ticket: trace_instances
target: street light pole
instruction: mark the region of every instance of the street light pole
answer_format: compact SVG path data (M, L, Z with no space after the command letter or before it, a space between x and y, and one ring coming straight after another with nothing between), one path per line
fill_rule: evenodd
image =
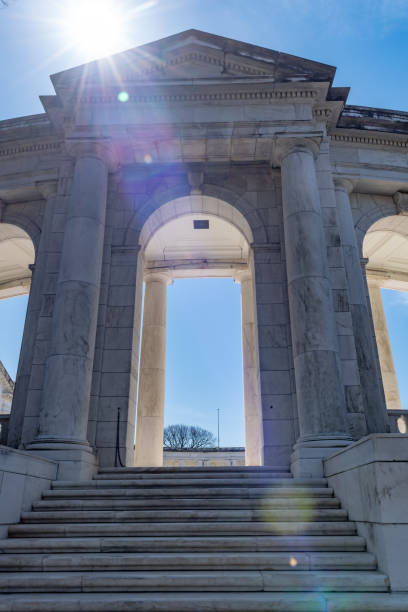
M220 410L221 409L217 408L217 427L218 433L217 437L218 441L218 449L220 446L220 438L219 421L219 416Z

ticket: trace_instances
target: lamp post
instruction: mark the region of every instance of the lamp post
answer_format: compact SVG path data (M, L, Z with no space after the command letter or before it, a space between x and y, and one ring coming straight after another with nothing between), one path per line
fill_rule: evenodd
M220 439L219 422L219 416L220 410L221 409L217 408L217 441L218 439L217 445L218 449L220 446Z

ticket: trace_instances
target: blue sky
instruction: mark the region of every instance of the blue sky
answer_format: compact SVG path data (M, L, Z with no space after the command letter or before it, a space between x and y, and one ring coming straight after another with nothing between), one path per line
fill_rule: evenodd
M222 0L115 0L114 5L121 15L122 33L112 47L112 51L118 52L192 27L337 66L335 85L351 87L349 104L408 110L407 58L408 54L408 0ZM216 431L216 407L222 402L221 443L239 445L243 443L241 372L239 313L239 288L230 281L178 281L169 290L169 306L168 371L166 397L166 422L193 421ZM0 119L43 112L38 95L53 93L49 75L90 60L102 54L89 47L90 35L95 32L95 19L89 17L80 39L77 26L72 27L73 13L92 0L10 0L9 7L0 11L0 81L2 85L0 100ZM404 406L408 408L408 384L403 372L405 355L408 303L396 293L387 291L384 299ZM0 356L14 377L18 357L17 339L24 315L24 297L9 303L0 301ZM200 348L200 368L193 368L187 349L192 336ZM219 339L213 328L222 320L219 329L224 335L224 344L213 348ZM183 298L187 294L191 308L183 309ZM198 293L199 284L206 287L204 294ZM194 417L188 418L191 405ZM106 1L98 0L99 7Z

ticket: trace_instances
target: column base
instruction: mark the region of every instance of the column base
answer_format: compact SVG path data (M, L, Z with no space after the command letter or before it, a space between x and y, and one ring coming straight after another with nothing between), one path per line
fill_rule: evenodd
M32 453L58 462L57 480L79 481L92 479L97 470L97 458L93 450L87 442L62 442L41 440L37 440L28 446L27 450Z
M324 465L323 460L332 455L353 442L352 438L348 436L336 435L331 436L304 436L295 444L293 452L291 456L291 469L292 473L295 478L324 478Z

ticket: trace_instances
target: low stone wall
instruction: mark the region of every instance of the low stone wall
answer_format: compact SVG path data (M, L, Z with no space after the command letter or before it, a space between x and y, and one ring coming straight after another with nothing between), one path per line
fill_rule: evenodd
M241 447L222 447L220 448L209 448L197 450L174 450L164 449L163 456L163 467L192 467L241 466L245 465L245 449Z
M350 520L356 521L359 534L366 538L368 550L376 555L379 568L389 576L392 591L408 591L408 435L398 434L374 434L364 438L340 451L325 460L325 474L344 508L348 511Z
M41 498L42 492L50 488L51 481L56 479L58 466L56 462L36 456L31 453L17 450L4 446L0 446L0 538L7 537L8 526L19 522L22 512L30 510L33 502Z

